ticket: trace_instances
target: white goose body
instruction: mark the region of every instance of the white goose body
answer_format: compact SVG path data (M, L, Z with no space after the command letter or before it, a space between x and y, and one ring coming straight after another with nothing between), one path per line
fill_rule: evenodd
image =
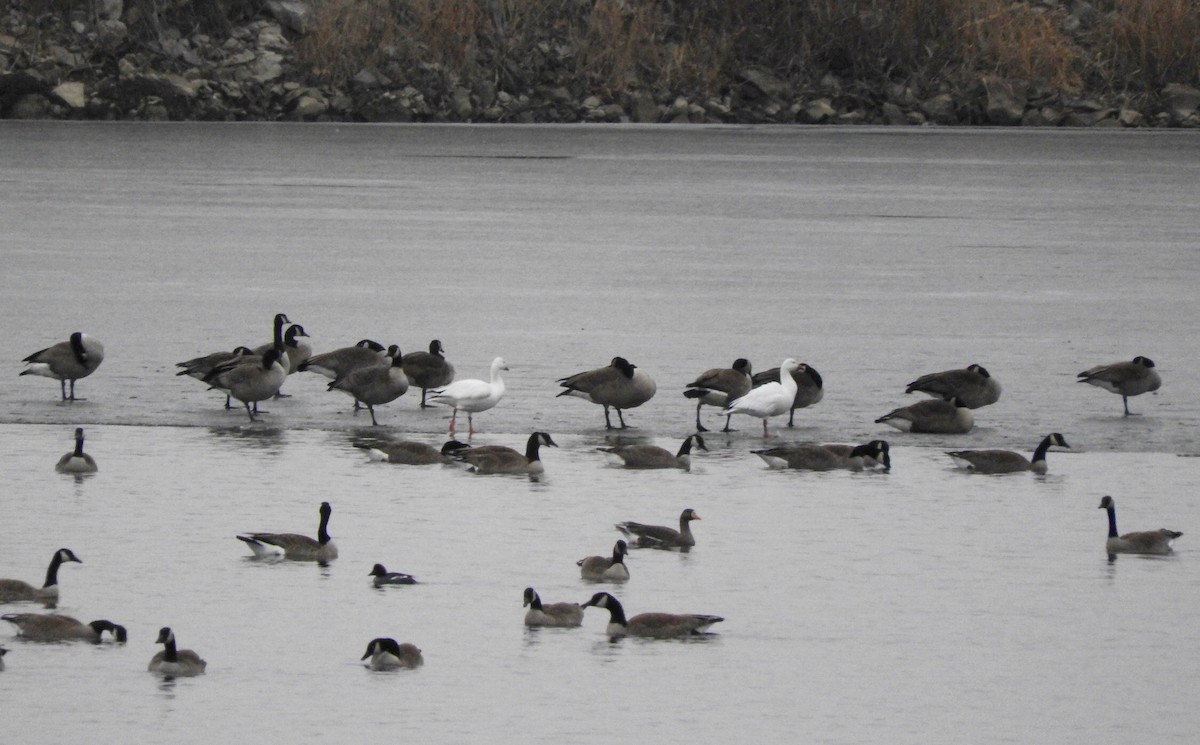
M766 383L751 390L743 396L729 402L726 409L726 413L747 415L762 419L763 423L763 438L770 437L767 423L769 418L787 413L791 408L797 392L797 385L791 373L801 366L795 359L789 358L784 360L780 367L781 372L779 381Z
M794 415L796 410L808 407L820 402L823 398L823 379L817 370L810 365L801 362L792 374L792 378L798 387L789 412L788 428L794 427ZM752 381L754 388L768 383L780 381L780 371L778 367L752 375Z
M257 558L266 558L282 553L287 560L324 562L338 558L338 550L327 530L332 509L328 502L322 502L319 509L320 519L317 538L293 533L253 533L238 535L237 538L247 544Z
M506 387L500 372L509 370L504 358L496 357L492 362L488 381L473 379L457 380L442 388L431 391L428 401L453 408L448 433L453 436L456 429L456 418L459 410L468 412L468 433L474 434L472 415L492 408L498 404L505 394Z
M82 428L75 428L75 446L74 450L64 454L57 462L55 468L57 472L77 474L94 473L98 471L97 463L92 456L84 452L84 432Z
M61 396L63 401L75 401L75 381L88 376L94 372L104 359L104 348L101 342L80 332L73 332L67 341L61 342L27 356L23 361L29 366L18 375L35 375L60 380ZM68 396L67 387L70 382L70 392Z

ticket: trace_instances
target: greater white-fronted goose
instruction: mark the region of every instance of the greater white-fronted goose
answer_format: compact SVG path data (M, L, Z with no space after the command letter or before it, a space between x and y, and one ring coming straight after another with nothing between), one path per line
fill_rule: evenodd
M901 431L916 433L955 434L968 433L974 426L974 417L971 409L961 405L956 399L945 401L938 399L922 400L910 406L898 408L875 420L876 423L884 423Z
M729 401L740 397L749 392L753 386L751 375L751 364L746 358L737 358L730 368L715 368L705 371L687 386L683 396L697 401L696 414L696 429L700 432L710 431L702 425L700 418L701 407L707 405L717 407L724 410ZM730 428L731 414L726 413L726 422L722 432L734 431Z
M944 400L956 399L964 406L972 410L995 403L1000 397L1002 391L1000 383L980 364L971 364L965 368L948 370L923 375L907 385L905 393L919 392Z
M794 414L796 410L806 408L820 402L823 398L823 378L816 369L806 363L801 363L792 373L792 377L796 385L796 392L789 413L788 428L794 427ZM752 379L753 387L759 387L768 383L780 381L779 368L772 368L753 375Z
M498 356L492 362L488 381L473 379L457 380L444 387L431 391L430 402L453 408L448 431L449 436L453 437L455 433L457 413L461 410L468 413L468 436L475 434L472 415L493 408L504 395L506 388L500 373L509 369L504 359Z
M531 627L577 627L581 625L584 613L582 606L576 603L566 602L560 602L544 604L535 590L531 587L527 587L524 591L523 606L529 607L524 619L525 625Z
M357 401L365 405L370 413L373 425L378 425L373 406L390 403L404 394L409 388L408 379L403 371L400 357L396 356L384 363L357 367L329 383L328 391L340 390L350 395Z
M191 649L178 650L174 633L170 627L162 627L155 642L164 645L164 649L154 655L148 666L149 671L170 677L199 675L205 672L207 662Z
M78 427L75 431L75 449L66 453L56 463L55 470L61 473L72 473L76 474L95 473L98 469L96 462L92 456L84 452L84 428Z
M874 440L855 446L836 444L825 445L819 444L800 444L753 451L772 469L791 469L821 471L844 469L859 471L870 465L880 464L885 470L890 470L890 456L888 442L881 440Z
M599 592L581 606L604 608L610 611L610 619L606 629L607 635L613 639L625 636L633 636L653 638L673 638L704 634L711 625L723 621L723 617L713 615L691 614L679 614L656 612L642 613L627 619L622 605L615 597L606 592Z
M260 558L273 556L282 552L285 559L291 560L323 562L338 558L338 550L327 530L332 510L329 502L322 502L319 509L320 520L316 539L295 533L253 533L238 535L237 538L248 545L256 557Z
M391 585L410 585L417 584L417 580L412 575L400 572L389 572L381 563L376 563L368 576L373 577L372 583L376 587L381 587Z
M18 375L37 375L60 380L61 396L63 401L75 401L75 381L93 373L104 359L104 348L101 342L80 332L73 332L67 341L61 342L27 356L23 361L29 366ZM70 392L68 396L67 387L68 380L70 384Z
M1047 472L1046 454L1051 446L1070 448L1062 434L1053 433L1043 438L1033 453L1032 460L1017 452L997 449L948 451L947 453L959 467L969 471L987 474L996 474L1027 471L1042 474Z
M599 452L604 452L614 463L630 469L656 469L677 468L688 471L691 465L691 454L693 446L706 451L708 450L701 435L695 434L684 439L678 451L674 454L663 448L648 444L623 445L606 448L599 448Z
M616 523L615 528L633 541L637 547L663 549L689 549L696 544L689 522L702 519L693 509L687 508L680 513L678 530L666 526L646 525L631 521Z
M422 393L420 408L427 408L426 396L429 390L446 386L453 382L456 370L444 357L444 348L440 340L435 339L430 342L428 351L416 351L403 355L403 369L411 385L420 388Z
M372 670L381 671L400 669L411 669L422 665L424 661L421 649L410 643L397 643L394 639L380 637L370 641L366 651L360 660L369 660L365 666Z
M768 382L752 389L744 395L729 402L726 408L727 413L744 414L762 419L764 439L770 437L767 421L770 417L777 416L789 411L796 397L797 385L792 372L800 369L801 364L791 357L781 363L780 370L788 373L775 382Z
M623 560L628 552L628 546L624 540L618 540L614 545L612 557L600 556L588 556L576 562L581 569L581 577L586 580L605 581L625 581L629 579L630 574Z
M1137 356L1132 361L1096 366L1078 374L1078 382L1087 383L1122 396L1125 416L1129 416L1128 397L1158 390L1161 385L1161 379L1153 361L1143 356Z
M1138 554L1165 555L1173 553L1171 544L1174 539L1181 537L1183 533L1163 528L1151 531L1134 532L1118 535L1115 512L1115 502L1111 496L1103 496L1098 508L1107 510L1108 526L1108 534L1106 542L1106 549L1109 554L1125 553Z
M524 454L506 446L490 446L461 448L453 452L453 458L468 465L468 470L480 474L527 474L534 478L544 473L545 469L540 459L540 447L544 445L558 447L547 432L533 432L529 437Z
M559 385L565 389L557 396L574 396L601 405L604 411L607 429L612 429L609 411L610 407L617 411L621 429L627 428L621 411L639 406L652 398L656 391L656 384L648 374L622 357L613 358L608 366L575 374L558 380Z
M471 447L467 444L456 440L450 440L443 444L440 449L422 442L403 440L390 441L392 442L370 444L362 443L355 443L356 447L367 450L368 457L371 461L410 465L451 464L455 462L453 456L457 451Z
M59 596L58 577L59 566L67 562L83 563L69 548L60 548L54 554L48 566L43 587L37 588L21 580L9 579L0 579L0 603L30 601L41 602L51 607L56 603Z
M0 618L17 626L19 636L31 641L47 642L77 640L99 642L103 640L103 634L108 631L115 642L122 643L127 642L127 632L125 627L104 619L83 623L72 617L58 614L5 614Z

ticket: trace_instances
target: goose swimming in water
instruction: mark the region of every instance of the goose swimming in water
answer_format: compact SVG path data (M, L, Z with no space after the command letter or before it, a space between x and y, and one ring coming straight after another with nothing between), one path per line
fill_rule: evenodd
M631 521L616 523L615 528L635 542L638 547L646 548L669 549L679 548L685 550L694 546L696 542L690 528L690 522L702 519L692 508L682 510L679 519L679 529L656 525L646 525Z
M1005 450L970 450L950 451L946 452L960 468L978 473L993 474L1029 471L1044 475L1047 471L1046 454L1051 446L1070 448L1061 433L1053 433L1044 437L1034 451L1031 459L1019 453Z
M537 592L531 587L527 587L524 591L523 606L530 607L524 618L525 625L531 627L577 627L581 625L584 614L583 607L576 603L562 602L543 604Z
M127 642L127 632L125 627L107 620L96 620L85 624L72 617L58 614L5 614L0 619L14 624L22 638L32 641L46 642L76 640L98 642L102 641L104 632L108 632L117 643Z
M75 430L75 449L64 454L57 462L55 468L57 472L80 474L97 472L98 468L97 464L92 456L84 452L84 429L80 427Z
M677 468L690 472L691 462L691 454L693 446L708 451L702 435L696 434L685 438L677 452L673 453L663 448L648 444L621 445L607 448L599 448L599 451L605 453L614 464L633 469L656 469Z
M253 533L238 535L237 538L247 544L257 559L282 554L286 560L323 562L338 558L338 550L327 530L332 510L329 502L322 502L319 509L320 520L316 539L304 535L292 533Z
M1120 553L1160 555L1165 555L1173 553L1171 544L1174 539L1181 537L1183 533L1163 528L1158 530L1126 533L1122 535L1118 534L1115 513L1115 502L1111 496L1103 496L1098 508L1107 510L1108 526L1108 534L1106 542L1106 550L1110 555Z
M618 540L614 546L612 556L589 556L575 562L581 569L581 577L586 580L607 581L625 581L629 579L630 575L627 567L624 563L624 559L628 552L628 548L625 540Z
M205 672L207 662L191 649L177 650L175 635L170 627L163 627L160 631L155 643L164 644L164 649L154 655L148 666L149 671L170 677L199 675Z
M409 643L397 643L393 638L375 638L369 642L366 652L361 659L370 661L365 666L372 670L380 671L409 668L413 668L423 665L422 651L414 645Z
M605 592L599 592L581 606L604 608L610 611L610 619L606 628L607 634L613 640L627 635L660 639L681 637L705 634L711 625L723 621L723 617L712 615L663 613L659 612L643 613L627 619L622 605L614 596Z
M41 602L52 608L59 598L59 591L57 575L60 565L68 562L83 563L69 548L60 548L54 554L48 566L44 583L40 589L20 580L10 579L0 579L0 603L31 601Z

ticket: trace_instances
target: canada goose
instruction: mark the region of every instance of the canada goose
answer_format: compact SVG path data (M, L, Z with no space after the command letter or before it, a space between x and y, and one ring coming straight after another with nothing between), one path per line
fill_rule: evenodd
M677 453L673 454L666 449L653 445L646 444L624 445L607 448L599 448L600 451L606 453L613 462L627 468L640 469L652 469L679 468L686 471L690 470L691 462L691 453L693 445L702 450L708 451L702 435L694 434L684 439Z
M603 406L606 422L606 429L612 429L609 412L610 407L616 409L622 430L628 428L623 419L622 410L634 408L648 401L656 393L656 384L648 374L622 357L614 357L608 366L579 373L557 380L564 389L557 396L575 396Z
M268 557L282 552L285 559L293 560L322 562L338 558L338 549L332 541L327 529L332 510L329 502L322 502L319 509L320 520L316 539L303 535L291 533L253 533L236 536L250 547L256 558Z
M455 433L457 412L461 410L468 413L468 435L474 435L472 415L493 408L502 398L506 389L499 372L509 370L504 358L496 357L491 364L489 381L474 379L457 380L444 387L432 390L430 402L453 407L448 433L452 438Z
M305 371L317 373L331 379L336 379L358 366L374 364L384 361L388 350L382 345L370 339L362 339L353 346L339 348L329 352L313 355L298 366L299 371Z
M430 342L428 351L411 352L403 356L403 370L411 385L421 388L422 394L420 408L427 408L426 396L430 389L438 388L448 385L454 380L455 370L452 364L445 360L443 346L440 340L435 339Z
M994 474L1029 471L1039 474L1047 473L1046 453L1051 446L1070 448L1061 433L1051 433L1042 440L1033 453L1032 460L1019 453L1005 450L967 450L946 452L960 468L979 473Z
M84 441L84 429L78 426L75 431L75 450L66 453L56 462L55 470L61 473L72 473L79 474L96 472L98 468L96 463L92 456L83 451Z
M1108 554L1123 553L1164 555L1173 553L1171 542L1175 539L1181 537L1183 533L1166 529L1128 533L1118 536L1115 513L1115 502L1111 496L1103 496L1098 508L1107 510L1108 524L1108 534L1106 546Z
M538 431L528 437L526 450L524 454L505 446L467 447L454 451L453 457L469 466L468 470L480 474L527 474L536 477L544 473L544 466L540 459L540 446L545 445L558 447L548 433Z
M299 337L309 337L301 324L291 324L282 335L282 345L286 358L289 375L298 372L304 362L311 358L312 354L311 344ZM274 348L275 342L260 345L252 351L256 354L263 354L269 349Z
M155 643L164 644L164 649L154 655L148 666L148 671L170 676L191 676L204 673L207 663L197 653L190 649L178 650L176 646L176 638L170 627L162 627Z
M795 410L809 407L823 400L823 379L816 369L802 362L792 373L792 377L796 384L797 388L793 402L789 410L789 419L786 427L794 428L794 414ZM780 381L779 368L771 369L752 375L752 383L755 388L767 383Z
M884 423L901 431L916 433L960 434L969 432L973 428L974 420L972 411L955 400L945 401L938 399L928 399L906 407L898 408L875 420L876 423Z
M382 564L376 563L368 576L374 577L373 584L376 588L388 585L408 585L417 584L416 579L411 575L399 572L388 572Z
M1158 390L1161 385L1161 379L1152 360L1143 356L1138 356L1129 362L1119 362L1093 367L1077 375L1078 381L1096 386L1122 396L1125 416L1131 415L1128 406L1128 397Z
M523 606L530 606L524 618L525 625L531 627L545 626L550 627L579 627L582 623L584 612L582 606L576 603L562 602L543 604L537 592L531 587L527 587L524 591Z
M904 393L921 392L933 397L945 400L956 398L965 407L975 409L995 403L999 398L1002 391L1000 383L981 365L971 364L965 368L948 370L923 375L908 384Z
M374 406L389 403L404 394L409 389L409 382L402 369L401 357L397 355L385 364L365 365L355 368L328 384L328 391L340 390L349 394L357 401L365 404L370 413L373 425L378 425L374 411Z
M277 349L271 348L260 357L256 355L237 358L214 368L202 379L214 388L227 391L229 395L243 403L251 422L257 421L255 414L251 409L251 404L271 398L277 393L288 375L285 363L285 358Z
M76 380L86 377L95 371L104 359L104 348L101 342L80 332L73 332L68 341L60 342L30 355L22 360L30 365L18 375L37 375L60 380L61 396L63 401L77 401L74 390ZM68 396L67 385L70 381L70 392Z
M374 445L358 443L354 446L367 450L370 461L409 465L454 464L453 454L459 450L471 447L465 443L455 440L446 441L439 450L425 443L405 440L399 440Z
M370 660L366 665L369 669L379 671L407 668L416 668L424 663L422 651L414 645L409 643L397 643L393 638L376 638L369 642L366 652L361 659Z
M794 403L798 388L795 379L791 373L801 368L801 364L791 357L781 363L780 370L789 373L781 376L779 381L765 383L742 396L729 402L725 412L745 414L763 419L763 438L770 437L767 422L770 417L782 414L790 409Z
M708 370L687 385L684 396L693 399L697 399L696 416L696 429L700 432L710 431L701 424L700 411L704 404L724 409L729 400L738 398L747 393L752 388L751 365L746 358L737 358L730 368L716 368ZM725 427L720 431L727 432L733 431L730 427L731 414L727 413Z
M879 464L886 470L890 470L890 458L888 442L881 440L874 440L868 443L854 446L836 444L831 445L808 444L785 446L768 449L750 451L758 456L772 469L794 469L820 471L843 469L859 471L868 466Z
M69 548L60 548L54 554L48 566L44 583L41 588L36 588L23 581L11 579L0 579L0 603L24 601L38 601L51 606L57 601L59 594L57 575L60 565L66 562L83 563Z
M127 642L127 632L125 627L107 620L96 620L85 624L72 617L58 614L5 614L0 618L13 624L17 627L19 635L27 640L44 642L72 640L76 639L97 642L102 641L104 632L109 632L117 643Z
M885 440L876 439L860 445L837 443L822 444L821 447L845 458L854 458L859 460L862 469L879 468L885 471L890 471L891 467L889 443Z
M576 562L581 568L581 577L586 580L625 581L629 579L630 575L627 567L624 562L624 558L627 554L628 548L625 540L619 540L615 543L611 558L603 556L589 556Z
M248 346L239 346L230 352L218 352L177 363L176 367L183 368L175 374L180 377L185 375L202 381L215 368L229 363L237 358L255 354ZM227 397L225 409L231 409L231 398L227 390L226 392Z
M670 549L678 548L687 549L695 545L695 539L690 528L690 521L702 519L693 509L687 508L680 513L678 530L666 526L648 525L630 521L615 524L616 529L631 539L636 538L635 545L645 548Z
M711 625L723 621L723 617L712 615L686 614L676 614L656 612L638 614L627 620L623 607L615 597L606 592L599 592L581 606L588 607L608 608L610 615L610 619L606 629L607 634L612 640L627 635L654 638L671 638L704 634Z

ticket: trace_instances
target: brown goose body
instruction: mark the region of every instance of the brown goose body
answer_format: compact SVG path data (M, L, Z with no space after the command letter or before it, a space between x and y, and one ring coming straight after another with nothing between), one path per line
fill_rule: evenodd
M613 639L625 636L635 636L660 639L685 637L704 634L711 625L723 621L724 617L702 614L682 614L655 612L643 613L627 618L620 602L609 593L599 592L581 606L605 608L610 611L610 620L606 629L608 636Z
M1122 396L1125 416L1129 416L1128 397L1158 390L1161 386L1161 378L1152 360L1143 356L1137 356L1132 361L1115 363L1093 367L1078 374L1078 382L1087 383Z
M328 502L323 502L319 509L320 521L316 538L294 533L253 533L238 535L237 538L247 544L257 559L282 554L287 560L323 562L338 558L338 550L327 530L332 508Z
M623 419L623 410L637 407L651 399L656 391L656 384L648 374L622 357L614 357L608 366L582 372L558 380L559 385L565 389L557 396L574 396L601 405L605 413L606 429L614 429L609 417L609 408L616 409L622 430L628 426Z
M48 566L44 584L39 588L20 580L10 579L0 579L0 603L31 601L40 602L51 607L58 601L59 591L57 575L59 567L66 562L83 563L69 548L60 548L53 556Z
M582 606L576 603L562 602L544 604L535 589L529 587L524 590L523 606L529 607L524 619L525 625L531 627L547 626L552 627L576 627L581 625L584 613Z
M128 639L125 627L103 619L84 624L73 617L57 614L5 614L0 619L13 623L17 627L19 636L30 641L51 642L58 641L81 640L96 642L102 641L104 632L109 632L115 641L124 642Z
M626 536L638 546L644 548L673 549L687 549L695 546L696 542L690 528L690 522L702 519L692 508L685 508L679 516L679 530L665 526L655 525L647 525L631 521L616 523L615 528Z
M715 368L707 370L686 386L683 396L697 401L696 414L696 429L701 433L709 430L702 425L700 418L701 407L708 405L724 409L729 401L745 395L753 387L751 363L746 358L739 358L732 363L731 368ZM733 431L730 427L731 414L727 413L725 427L720 431L727 432Z
M422 394L420 408L427 408L426 395L429 390L446 386L453 382L455 375L455 367L444 358L444 348L440 340L431 340L428 350L413 352L403 355L402 362L404 372L410 385L421 388Z
M965 407L975 409L995 403L1000 397L1002 390L999 382L981 365L972 364L965 368L948 370L924 375L909 383L904 393L920 392L944 400L957 399Z
M586 580L601 581L615 581L619 582L628 580L630 575L624 559L628 551L628 546L624 540L618 540L615 544L611 557L603 556L588 556L576 562L581 569L581 577Z
M22 359L29 366L18 375L35 375L60 380L61 396L63 401L75 401L75 381L88 376L98 368L104 358L104 348L101 342L80 332L73 332L67 341L58 343L34 353ZM67 389L68 381L70 385L69 395Z

